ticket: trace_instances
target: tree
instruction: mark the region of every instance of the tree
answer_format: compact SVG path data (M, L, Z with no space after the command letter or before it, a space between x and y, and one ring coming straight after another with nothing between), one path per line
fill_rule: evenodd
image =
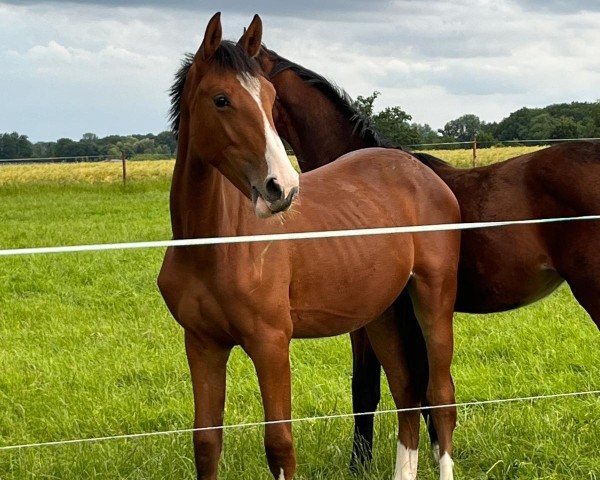
M354 104L358 111L370 120L375 129L387 140L398 145L407 145L419 143L419 134L416 128L407 123L413 118L398 106L391 107L387 107L383 110L375 114L374 109L375 100L382 94L378 91L374 91L372 94L366 97L358 96Z
M489 147L493 146L499 142L489 131L483 130L477 134L477 146L483 148Z
M52 157L56 156L55 151L56 142L37 142L33 144L32 155L33 158L43 158Z
M556 139L564 139L579 138L579 131L578 124L571 117L562 116L555 119L555 123L551 132L549 138Z
M537 115L531 119L529 126L527 135L528 139L536 140L547 139L551 138L552 132L556 125L556 119L552 117L548 112L544 112Z
M501 141L506 140L529 139L529 126L533 118L540 113L537 109L533 110L528 108L523 108L511 113L508 117L499 122L494 135Z
M482 129L482 123L478 116L471 114L466 114L456 119L449 121L440 132L446 136L454 138L458 141L464 142L473 140L473 139Z
M407 123L413 118L398 106L393 107L388 107L373 116L373 121L378 131L387 139L393 143L399 145L410 145L419 143L420 139L419 134L416 128Z
M32 144L31 143L26 135L21 135L17 132L13 132L11 133L5 133L0 135L0 158L30 158L33 152Z
M156 147L154 138L144 138L137 141L133 146L133 152L136 154L143 154L156 153L157 148Z
M92 133L84 133L82 136L82 141L96 142L98 140L98 136L96 134Z
M372 95L365 97L359 95L354 102L354 106L364 115L368 118L372 118L374 110L374 101L382 94L378 91L374 91Z
M110 154L116 157L121 158L124 154L125 158L129 158L133 155L134 151L134 147L137 141L133 136L128 137L123 137L123 139L116 142L110 150Z
M176 151L177 147L177 142L174 135L171 131L163 131L157 135L156 139L156 143L162 146L167 148L166 154L174 155Z
M79 142L76 142L71 139L67 138L62 138L57 141L55 148L55 153L57 157L79 157L87 155L85 148L86 147Z
M419 136L418 144L427 144L436 143L440 141L440 137L437 131L433 130L431 126L427 124L422 125L414 122L411 126L414 128Z

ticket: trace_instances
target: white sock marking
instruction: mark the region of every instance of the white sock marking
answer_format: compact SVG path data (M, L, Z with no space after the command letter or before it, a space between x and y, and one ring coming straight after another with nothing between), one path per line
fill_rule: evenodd
M407 449L401 442L398 442L397 450L396 465L393 480L416 480L417 476L418 456L418 450Z
M440 480L453 480L453 462L449 454L446 451L441 458L439 462L440 472Z
M280 468L280 473L278 479L279 480L285 480L284 472L283 468Z
M434 460L436 464L439 464L440 460L440 451L439 444L438 442L434 442L433 444L432 442L432 451Z

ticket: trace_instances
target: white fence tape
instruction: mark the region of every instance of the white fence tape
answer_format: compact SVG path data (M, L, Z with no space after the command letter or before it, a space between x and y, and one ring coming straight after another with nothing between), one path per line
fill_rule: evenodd
M309 239L329 238L349 236L365 236L391 234L414 233L501 227L506 226L539 224L574 221L600 220L600 215L589 215L585 216L505 221L444 224L408 226L362 229L322 231L274 234L254 235L227 237L203 238L175 240L149 241L122 243L27 248L7 249L0 250L0 256L7 256L98 251L149 248L158 248L188 246L194 246L275 241Z
M176 430L150 432L99 437L35 443L16 445L0 446L0 451L17 450L38 447L43 447L78 444L111 440L118 440L191 433L196 431L223 430L236 429L286 423L295 423L322 420L331 420L370 415L379 415L430 409L435 409L451 407L462 407L499 404L561 398L600 395L600 390L592 390L594 391L572 392L501 399L476 401L434 406L384 410L372 412L337 414L323 416L299 418L287 420L281 420L224 425L213 427L180 429Z

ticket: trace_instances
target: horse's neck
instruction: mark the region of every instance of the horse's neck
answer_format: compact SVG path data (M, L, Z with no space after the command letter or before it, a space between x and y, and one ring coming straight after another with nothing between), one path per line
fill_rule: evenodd
M242 194L223 175L210 165L199 165L188 158L184 161L177 161L174 170L170 196L170 209L173 234L175 239L194 238L230 235L236 234L232 231L240 222L239 217L244 199Z
M362 148L373 146L366 143L354 129L351 121L322 93L314 87L307 84L300 78L294 75L292 81L289 74L284 81L289 82L293 81L294 85L276 86L280 103L284 111L277 125L278 131L292 147L298 159L300 167L304 173L329 163L348 152Z
M345 154L359 149L379 146L371 134L364 137L356 130L355 123L337 108L332 101L315 87L308 84L292 72L282 72L274 82L283 112L277 122L278 132L292 147L297 157L301 171L306 172L327 164ZM420 160L452 187L456 183L460 183L464 177L459 169L450 165Z

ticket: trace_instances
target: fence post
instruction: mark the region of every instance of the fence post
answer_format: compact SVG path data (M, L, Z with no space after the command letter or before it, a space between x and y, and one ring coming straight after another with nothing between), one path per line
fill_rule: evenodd
M125 151L122 151L122 170L123 184L125 185L127 181L127 177L126 160L126 156Z
M477 150L477 137L475 134L472 141L473 146L472 147L472 166L474 167L476 166Z

